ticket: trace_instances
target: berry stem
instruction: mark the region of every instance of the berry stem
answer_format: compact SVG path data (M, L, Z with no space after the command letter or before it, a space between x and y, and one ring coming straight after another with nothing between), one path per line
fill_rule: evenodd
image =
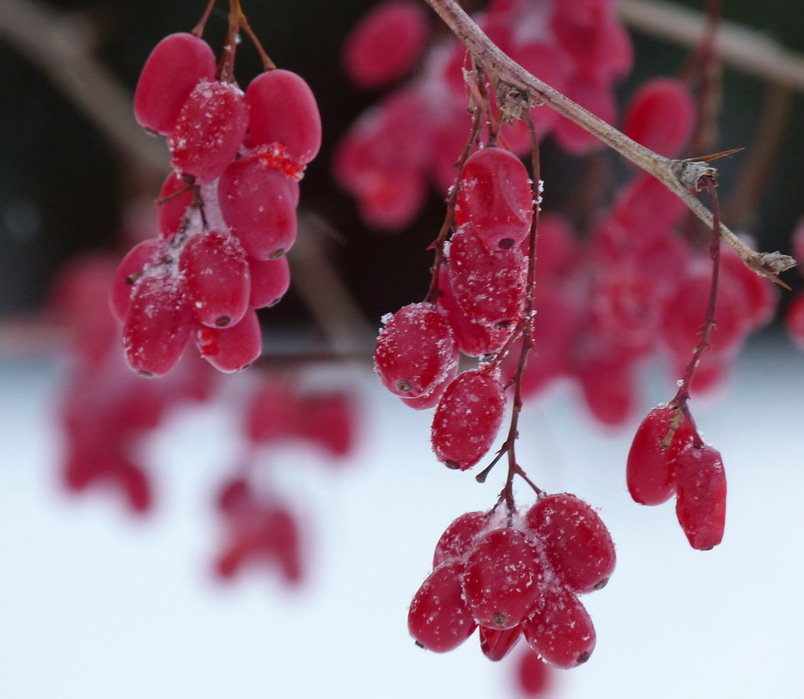
M716 324L715 315L719 277L720 245L719 225L720 219L720 210L715 181L711 178L705 176L700 183L700 187L707 189L710 197L713 216L713 227L710 248L710 256L712 260L712 272L709 297L705 320L701 330L701 337L698 344L692 352L693 356L686 369L677 393L671 402L682 412L693 432L693 442L696 447L703 447L703 442L688 407L691 383L702 358L703 353L710 345L711 333Z
M206 24L217 1L218 0L209 0L209 1L199 22L191 33L195 36L201 38L203 34Z
M525 305L522 318L509 339L510 343L521 334L522 344L513 380L514 393L511 419L506 440L492 463L475 478L479 482L484 482L488 474L504 453L507 455L508 471L505 484L500 494L498 502L505 501L510 511L514 510L513 480L518 474L539 495L542 491L527 475L517 462L515 448L518 432L518 422L522 407L521 386L529 355L533 348L532 327L532 320L534 313L535 279L539 216L541 201L540 155L538 137L532 120L527 113L524 118L528 126L531 140L532 184L534 213L529 234L528 266ZM499 359L506 354L508 344L498 354Z
M444 259L444 244L453 226L454 220L454 210L460 190L461 176L466 162L479 135L482 122L482 108L478 105L471 107L472 119L472 126L469 137L456 164L457 171L455 183L450 190L446 200L447 208L444 221L435 240L430 244L429 249L435 249L434 261L431 270L431 279L428 291L425 298L426 302L435 303L438 297L438 283L439 271Z

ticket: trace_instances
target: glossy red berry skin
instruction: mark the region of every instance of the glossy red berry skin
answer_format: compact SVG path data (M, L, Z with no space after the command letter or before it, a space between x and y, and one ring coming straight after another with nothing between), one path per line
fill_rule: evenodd
M438 386L453 376L457 366L458 352L453 333L446 319L434 305L426 303L415 303L402 308L387 319L378 337L374 359L376 371L382 383L391 393L404 398L415 398L431 394Z
M666 501L675 494L675 459L678 454L693 438L687 423L682 420L675 429L673 423L677 418L675 406L664 404L652 409L638 427L628 455L626 469L626 479L629 492L635 502L645 505L657 505Z
M213 51L205 41L188 33L176 33L163 38L152 51L144 66L137 85L134 100L135 115L139 123L146 128L164 135L169 134L174 128L181 109L194 87L202 80L214 80L216 68L216 61Z
M727 484L721 455L718 450L708 445L697 447L690 444L680 452L676 460L676 482L677 492L676 511L678 520L692 547L697 550L708 550L721 543L725 525Z
M616 564L615 548L609 531L595 511L588 504L568 492L541 497L525 515L527 530L540 540L548 560L563 584L575 593L587 593L605 586Z
M428 650L441 653L450 651L456 648L469 638L476 628L476 623L472 617L463 598L461 583L464 569L463 564L457 562L447 563L436 569L428 576L415 595L409 609L408 624L409 631L418 644Z
M462 373L450 383L439 402L434 414L431 432L431 440L434 452L439 460L450 468L464 470L472 467L489 451L501 426L505 409L505 396L498 377L483 370L470 370Z
M506 657L519 641L521 637L521 627L518 625L510 629L500 630L479 626L479 636L481 649L484 655L489 659L496 662Z
M522 631L530 647L541 656L544 661L558 668L572 668L584 663L588 660L596 644L596 633L592 622L586 610L575 594L565 588L559 587L552 587L542 596L538 605L532 613L522 624Z
M433 561L433 568L437 567L443 563L453 561L463 561L468 556L477 540L488 527L488 520L485 512L473 511L464 514L455 519L447 528L441 536L436 546Z
M481 625L491 629L502 630L510 629L521 623L529 614L536 600L543 577L543 569L538 553L522 531L511 528L498 528L485 533L476 543L466 563L466 570L463 580L464 598L475 620Z

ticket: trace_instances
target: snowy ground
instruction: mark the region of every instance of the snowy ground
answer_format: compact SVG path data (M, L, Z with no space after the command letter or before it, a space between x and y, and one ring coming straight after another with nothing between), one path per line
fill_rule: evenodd
M55 480L59 443L50 418L59 372L43 362L0 362L0 696L15 699L153 699L237 697L241 699L337 697L372 698L513 697L507 666L485 661L474 638L452 654L434 656L416 648L405 631L407 603L426 574L433 545L450 520L464 511L490 507L499 488L501 472L480 487L469 475L450 472L434 463L427 441L429 415L409 411L375 388L373 376L357 373L367 421L358 455L339 471L319 465L310 450L284 450L273 462L287 464L284 485L307 516L313 539L311 580L301 592L286 592L274 578L257 574L222 587L206 572L218 533L211 514L210 493L231 459L233 430L223 407L179 416L151 447L161 502L146 521L133 521L117 503L100 495L65 498ZM804 359L788 349L759 346L742 358L734 382L717 404L692 405L706 438L723 452L729 483L729 511L725 542L713 552L692 552L676 523L672 504L645 509L630 502L624 484L624 461L632 429L612 439L574 411L575 401L562 392L525 413L519 460L546 490L571 490L599 508L618 545L618 567L608 588L584 598L598 629L598 646L587 666L561 673L554 697L562 699L799 698L804 684L801 656L804 607L796 586L804 577L804 506ZM651 381L644 409L671 396L669 383Z

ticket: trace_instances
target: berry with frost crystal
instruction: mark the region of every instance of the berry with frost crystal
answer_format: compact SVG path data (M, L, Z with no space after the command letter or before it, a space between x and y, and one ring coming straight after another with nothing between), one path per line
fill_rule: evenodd
M375 369L383 385L393 394L405 398L415 398L427 396L454 376L457 366L458 352L453 333L446 319L434 305L427 303L415 303L403 307L386 321L378 336L374 358Z
M698 550L708 550L722 542L725 524L726 504L726 478L721 456L718 450L708 445L697 447L689 443L678 455L675 462L677 495L676 510L678 520L692 547Z
M450 468L464 470L472 467L489 451L502 423L505 407L504 391L498 376L481 369L464 371L449 384L437 406L432 423L431 438L433 449L438 459Z
M527 530L542 543L545 554L556 574L564 586L576 593L584 593L603 588L607 582L616 564L615 548L609 531L598 515L588 504L568 492L542 496L525 515Z

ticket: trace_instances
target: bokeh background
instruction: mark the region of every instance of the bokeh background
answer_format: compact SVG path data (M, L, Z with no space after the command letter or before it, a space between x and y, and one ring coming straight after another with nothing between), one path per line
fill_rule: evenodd
M149 207L162 179L144 171L54 85L52 78L11 43L0 26L0 696L23 699L282 697L514 697L510 666L485 662L474 639L447 657L424 654L413 646L404 627L408 602L428 570L430 552L441 531L461 512L488 507L501 484L492 478L485 488L436 466L428 445L428 415L407 411L378 390L368 364L322 367L321 381L349 385L360 399L360 440L355 454L338 470L328 469L317 454L295 445L270 457L289 466L283 487L308 527L311 572L305 587L291 591L270 575L247 576L230 587L216 583L209 571L218 532L210 500L239 446L231 405L250 377L234 377L226 395L212 405L178 412L146 447L150 471L158 476L159 504L148 518L136 521L111 497L68 498L57 481L62 441L54 419L64 366L62 335L52 333L44 309L52 283L64 262L83 250L121 250L138 207ZM695 407L708 439L722 449L730 478L728 538L715 552L689 551L669 506L639 509L628 500L621 469L635 423L612 436L580 412L576 394L562 386L526 411L521 455L548 490L572 490L598 506L618 542L619 568L610 586L587 601L599 633L598 649L589 665L557 677L551 697L568 699L705 697L798 699L804 680L800 659L804 607L793 589L803 572L798 542L802 521L801 360L776 323L749 344L728 387ZM419 220L404 234L392 235L364 227L351 200L331 183L329 160L338 137L379 95L352 89L340 70L338 55L344 36L372 2L347 0L243 1L251 23L276 63L305 75L318 98L326 129L322 154L309 168L302 186L302 206L324 224L328 258L372 329L381 315L424 295L431 256L426 250L443 217L440 193L434 192ZM75 39L90 41L103 64L130 94L149 51L166 33L191 30L203 10L201 0L47 0L41 7L70 14ZM761 197L739 223L764 249L790 252L790 234L803 212L804 96L792 94L786 124ZM769 90L763 80L726 68L719 145L723 149L754 144ZM788 49L804 54L804 19L799 0L723 0L723 17L766 33ZM635 31L637 70L618 90L623 102L645 76L676 73L687 50ZM319 346L320 333L304 300L294 291L263 316L267 329L299 335L305 348ZM571 213L579 165L546 141L543 172L556 196L545 207ZM654 365L644 367L645 408L669 397L674 381ZM721 161L721 192L728 202L747 154ZM260 69L255 55L245 43L238 60L243 82ZM225 31L223 4L207 26L213 45Z

